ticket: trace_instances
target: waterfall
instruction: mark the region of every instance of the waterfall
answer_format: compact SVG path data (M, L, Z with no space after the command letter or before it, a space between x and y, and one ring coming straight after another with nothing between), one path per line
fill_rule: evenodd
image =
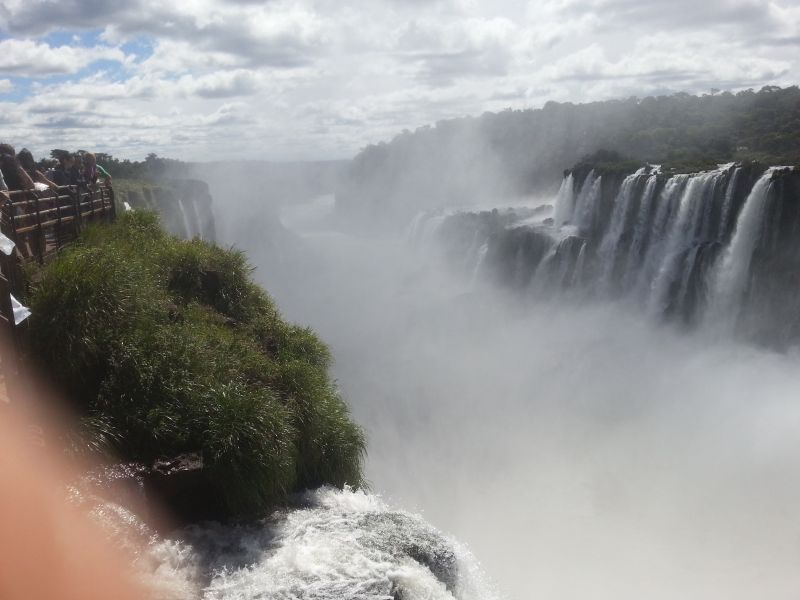
M572 288L581 284L583 280L587 246L587 242L584 240L581 244L570 284Z
M488 242L482 244L478 251L478 254L472 274L470 283L472 287L477 283L482 267L488 253L489 247Z
M415 216L407 229L406 236L409 242L413 244L418 241L420 229L421 229L422 225L429 216L428 211L420 211Z
M555 205L554 223L556 227L560 227L573 220L575 211L574 180L574 176L570 173L563 181L556 198Z
M553 282L553 273L557 264L558 252L558 246L554 245L549 250L545 256L541 260L536 267L529 287L535 291L540 290Z
M567 174L555 199L556 216L551 223L532 219L523 209L462 214L457 221L440 214L415 223L418 237L445 243L438 229L447 229L448 244L461 243L461 248L450 248L452 256L469 258L469 268L460 267L475 281L478 272L498 275L497 281L536 296L551 298L560 290L578 288L586 296L627 298L656 318L675 319L688 324L698 323L707 313L732 316L745 299L744 294L754 274L752 260L756 250L766 258L757 264L778 260L778 268L795 273L792 231L800 231L800 211L794 209L797 171L783 168L780 175L787 178L773 209L769 206L770 184L780 167L768 169L749 191L752 179L744 175L753 168L727 163L711 171L668 176L653 168L642 168L622 178L614 195L600 173L592 169L581 182ZM769 284L758 300L784 306L794 298L779 298L790 286ZM747 197L740 211L738 202Z
M726 192L722 208L720 221L719 234L719 238L723 239L728 235L729 225L732 217L733 209L733 203L736 189L742 171L741 167L736 167L734 171Z
M599 257L604 266L604 272L600 283L608 290L612 284L613 273L620 250L619 246L624 232L626 231L632 204L635 198L637 184L645 172L645 168L641 168L633 174L626 177L615 200L609 224L609 228L602 240L599 251Z
M634 283L637 274L636 269L641 263L641 254L645 240L650 230L655 195L658 185L658 175L654 173L648 177L634 226L632 239L628 250L623 279L623 285L627 287Z
M719 178L724 176L724 171L712 171L691 177L679 201L678 213L669 233L660 267L651 287L651 293L648 303L652 313L660 315L670 308L672 287L676 280L680 281L686 268L686 253L697 240L697 236L701 227L705 206L704 200L710 188L713 189Z
M638 296L646 302L649 296L652 284L663 257L669 228L677 213L677 207L686 185L689 180L689 175L679 175L668 180L658 199L658 204L651 228L644 247L644 257L636 279L635 289L638 290Z
M747 198L740 214L730 243L723 254L713 274L712 295L709 304L709 314L712 319L730 319L734 318L747 287L752 257L758 245L772 183L773 173L778 169L774 167L767 170L756 183Z
M685 307L690 293L690 284L694 272L698 262L698 256L701 254L701 245L695 245L686 252L685 263L676 298L675 305L679 307Z
M180 212L185 233L185 239L191 239L194 235L194 230L191 226L184 204L184 200L182 198L178 198L176 203L177 203Z
M593 169L586 177L581 188L581 190L575 203L574 216L573 220L575 225L579 231L586 231L592 227L594 219L594 213L601 194L602 177L596 176Z
M192 233L191 236L203 239L204 232L203 229L197 208L197 201L192 198L186 198L186 203L184 206L186 216L190 223Z
M444 222L448 215L442 211L426 212L425 211L417 214L410 226L407 235L408 240L413 244L418 244L422 245L429 244L435 236L439 228Z

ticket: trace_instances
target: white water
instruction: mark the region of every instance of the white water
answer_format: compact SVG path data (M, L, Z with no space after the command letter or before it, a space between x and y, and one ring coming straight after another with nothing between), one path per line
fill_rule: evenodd
M720 170L701 174L690 177L687 185L680 198L677 216L669 232L659 270L651 285L651 292L649 303L651 313L655 315L663 314L668 302L669 286L685 272L686 265L680 261L683 253L690 249L696 238L705 205L703 201L709 188L714 186L718 178L724 176L724 171Z
M623 182L614 204L610 225L600 245L599 256L605 267L601 283L609 283L614 265L619 252L618 246L622 237L628 226L628 220L631 205L635 199L636 189L636 184L645 173L645 169L641 168L633 174L626 177Z
M637 276L637 268L641 260L640 255L643 246L644 240L651 228L651 222L657 185L657 177L654 172L648 179L643 192L640 207L633 226L633 236L625 266L623 284L627 288L635 284Z
M573 218L575 207L574 176L571 172L563 181L558 193L554 204L555 208L554 218L554 222L557 227L561 227Z
M753 187L742 209L731 241L721 258L712 283L712 294L709 304L709 313L714 320L729 320L734 317L746 287L753 253L758 243L773 173L778 168L769 168Z
M657 207L651 231L652 241L644 257L644 261L637 277L637 283L635 289L641 298L645 300L650 297L651 285L657 273L664 255L665 248L667 244L669 228L675 217L671 212L672 208L677 205L689 180L689 175L681 175L669 179L665 185L657 201Z
M471 282L471 287L473 287L478 283L481 272L481 269L488 253L489 248L488 243L483 243L480 247L478 251L478 258L475 265L472 275Z
M726 193L722 211L721 224L720 232L723 236L728 229L732 215L732 208L735 191L741 175L741 167L736 167Z
M575 226L580 230L584 229L591 226L593 218L593 213L601 192L602 177L597 177L592 170L587 176L583 183L575 204L573 219Z
M178 198L177 202L181 215L186 239L190 239L195 236L197 232L195 230L191 225L190 221L187 214L183 199Z
M177 538L157 541L140 560L140 569L146 571L155 597L171 600L202 598L208 600L302 599L331 600L401 599L406 600L490 600L495 597L472 555L456 541L447 539L417 516L391 509L377 496L349 490L342 491L324 488L307 494L303 501L305 507L280 513L260 523L235 526L225 526L213 523L190 527L180 532ZM425 556L440 560L446 571L458 575L449 588L424 564L410 556L409 551L414 557Z

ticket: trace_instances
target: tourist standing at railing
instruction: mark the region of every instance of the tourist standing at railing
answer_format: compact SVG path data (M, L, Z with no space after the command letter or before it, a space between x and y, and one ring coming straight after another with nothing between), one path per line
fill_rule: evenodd
M45 172L45 175L49 180L54 181L54 175L57 168L58 170L60 164L58 160L53 159L50 165Z
M96 183L98 176L98 170L96 164L96 159L94 154L89 152L83 153L83 173L84 179L87 185L92 186Z
M106 187L111 187L112 183L112 179L111 176L105 168L97 163L96 167L98 172L98 176L102 178L103 182Z
M80 186L81 187L85 186L87 182L85 176L82 152L74 153L72 166L69 170L70 185Z
M72 179L71 175L74 164L74 158L71 153L64 151L60 151L55 155L59 162L58 167L54 170L52 180L59 186L72 185Z
M34 182L20 164L13 147L8 144L0 144L0 169L10 192L30 191L34 190ZM27 194L15 197L10 193L9 195L14 203L14 207L11 217L18 217L32 212L32 208L27 201ZM24 256L32 255L31 247L27 240L23 243L17 242L17 250Z
M54 190L57 187L55 183L47 178L37 167L32 153L27 149L22 149L17 156L18 161L23 169L35 183L40 183Z
M34 182L35 190L33 195L35 199L35 205L28 207L38 213L53 208L57 205L57 185L49 179L38 169L32 153L27 149L23 149L17 154L17 158L22 168ZM44 233L45 240L44 243L49 244L57 243L54 231L49 230Z
M6 185L10 191L25 190L30 190L34 189L34 185L33 181L20 164L13 147L8 144L0 144L0 166Z

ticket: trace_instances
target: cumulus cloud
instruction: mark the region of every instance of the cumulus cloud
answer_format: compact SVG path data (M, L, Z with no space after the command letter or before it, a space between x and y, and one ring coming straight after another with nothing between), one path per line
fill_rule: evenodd
M111 3L98 0L4 0L0 9L0 77L0 94L13 91L22 97L8 108L14 119L3 128L22 144L104 146L124 156L140 157L150 151L188 158L219 157L221 139L226 156L246 156L256 152L269 159L349 157L362 146L441 119L496 110L541 106L546 100L580 101L680 91L706 91L712 87L732 90L769 84L792 84L800 80L800 8L794 0L559 0L477 2L473 0L196 0L172 3L150 0Z
M308 62L315 49L325 42L322 21L314 11L290 2L235 3L200 0L189 2L164 3L159 0L137 0L121 3L110 3L103 0L71 0L55 2L50 0L11 0L4 11L3 28L7 31L25 35L43 34L53 30L99 28L104 29L104 39L114 44L135 35L148 35L159 39L190 42L199 51L222 52L256 63L287 67Z
M192 93L204 98L223 98L250 95L256 92L260 86L258 76L251 71L243 70L217 72L197 78L188 76L180 81L185 84L188 93Z
M51 46L46 43L23 39L5 39L0 42L0 74L23 75L33 77L56 74L73 74L93 63L102 60L110 60L124 63L127 59L125 54L118 48L103 46L98 46L87 48L68 46Z

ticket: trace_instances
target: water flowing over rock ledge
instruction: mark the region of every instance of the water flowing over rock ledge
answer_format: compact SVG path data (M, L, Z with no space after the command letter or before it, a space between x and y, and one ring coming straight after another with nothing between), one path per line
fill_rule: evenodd
M800 283L800 169L731 163L706 172L670 175L651 165L638 168L606 169L585 164L567 172L553 204L531 209L420 215L409 233L413 242L435 238L442 243L449 260L470 277L488 277L496 283L540 297L572 296L628 300L652 316L690 326L711 327L781 348L800 339L800 304L796 292Z
M206 521L159 533L134 510L137 495L143 494L152 471L135 464L104 469L89 475L73 494L75 500L84 504L117 544L135 553L135 569L151 591L150 596L164 600L281 598L358 600L372 597L393 600L491 600L497 597L473 555L464 547L435 529L417 515L393 509L377 496L353 489L322 488L294 496L290 506L260 520L224 524Z

